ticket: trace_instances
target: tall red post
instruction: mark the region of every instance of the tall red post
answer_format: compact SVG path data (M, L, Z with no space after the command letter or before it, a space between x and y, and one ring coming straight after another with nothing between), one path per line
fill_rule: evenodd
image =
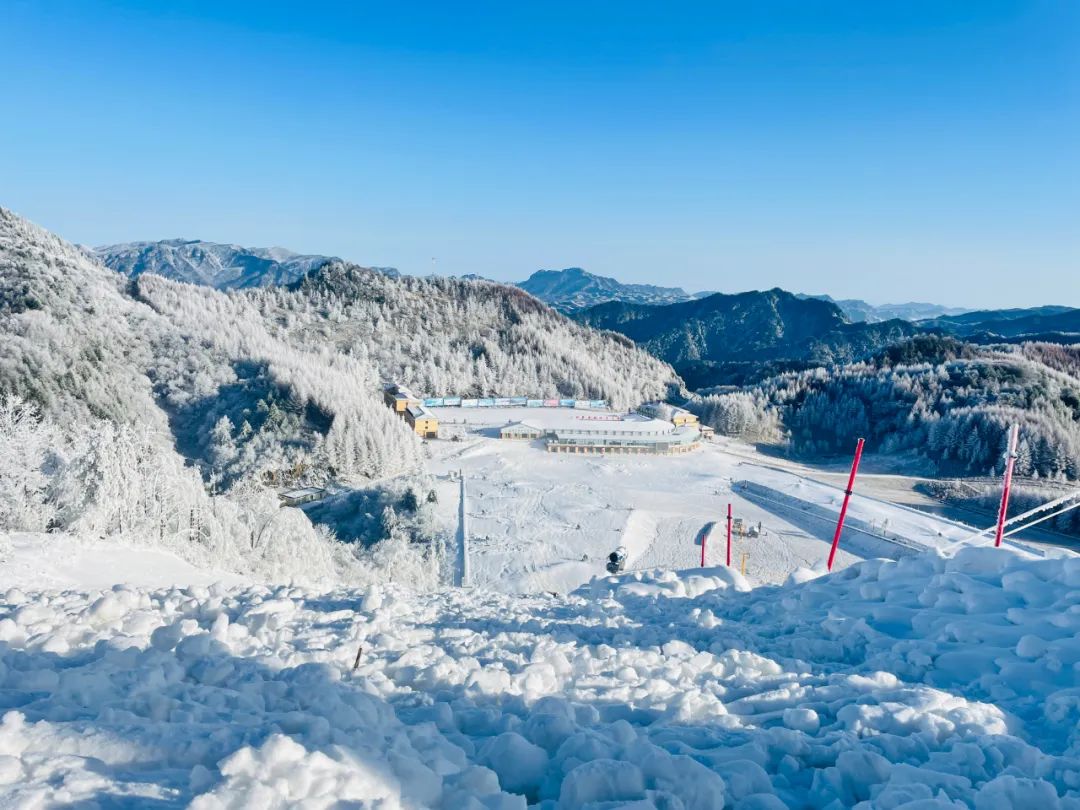
M1010 494L1012 477L1017 451L1019 424L1014 424L1010 430L1003 483L1002 498L1000 504L995 539L995 547L1000 547L1003 539L1004 526Z
M848 482L837 526L834 535L827 563L827 570L831 572L839 543L853 487L864 446L864 438L859 438L857 444Z
M700 567L705 567L706 563L706 544L709 532L709 525L713 524L708 524L702 529L701 538L701 560Z
M731 567L732 541L732 524L733 520L732 513L732 506L730 502L727 506L727 516L726 523L727 527L726 534L727 538L726 561L726 566Z

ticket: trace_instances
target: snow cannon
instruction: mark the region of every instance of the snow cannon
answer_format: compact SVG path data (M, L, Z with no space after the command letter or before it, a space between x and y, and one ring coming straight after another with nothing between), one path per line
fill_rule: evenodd
M611 574L616 574L624 570L627 556L626 547L620 546L608 556L608 561L606 565L606 570Z

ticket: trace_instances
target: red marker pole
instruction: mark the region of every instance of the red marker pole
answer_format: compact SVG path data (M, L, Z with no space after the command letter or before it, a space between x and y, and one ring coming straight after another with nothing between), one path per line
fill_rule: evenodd
M1002 499L1000 503L995 540L995 547L1000 547L1003 539L1003 533L1011 487L1011 482L1017 451L1019 424L1014 424L1010 430L1003 483Z
M847 511L864 445L864 438L859 438L857 444L847 487L845 491L845 496L839 516L838 523L834 535L827 563L827 570L831 572L838 547Z
M701 560L700 567L705 567L706 563L706 544L709 532L708 525L702 529L701 538Z
M727 518L726 522L727 528L727 539L726 562L727 567L731 567L732 537L732 505L729 503L727 507Z

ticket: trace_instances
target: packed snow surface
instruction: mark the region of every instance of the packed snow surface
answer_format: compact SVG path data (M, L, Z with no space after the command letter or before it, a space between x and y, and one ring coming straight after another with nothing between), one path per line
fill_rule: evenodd
M733 570L645 571L595 581L566 597L511 596L478 589L419 594L395 587L326 591L290 586L228 585L77 590L13 588L0 593L0 806L197 807L525 808L754 809L789 807L931 808L1080 808L1080 558L1031 559L1011 550L966 549L951 560L933 553L863 562L827 577L754 589Z
M582 414L566 409L518 409L441 409L452 418L468 420L468 425L441 425L440 430L459 439L429 442L427 468L437 477L440 518L448 529L458 525L459 472L467 478L470 567L474 585L507 592L568 592L603 573L607 555L621 545L628 550L628 568L686 568L700 564L700 535L708 524L717 524L707 543L707 563L722 563L726 556L724 523L728 502L745 528L761 526L765 533L759 537L735 536L732 560L755 583L782 583L797 569L823 566L843 496L842 490L772 466L746 445L726 441L706 442L696 451L676 456L569 455L545 452L541 442L493 438L491 427L504 425L513 413L533 412L550 420L571 420ZM862 559L898 556L915 548L950 548L973 534L974 528L856 493L851 502L851 528L846 531L835 563L840 568ZM857 525L910 541L900 546L859 531ZM752 496L739 484L745 480L761 486L769 497Z

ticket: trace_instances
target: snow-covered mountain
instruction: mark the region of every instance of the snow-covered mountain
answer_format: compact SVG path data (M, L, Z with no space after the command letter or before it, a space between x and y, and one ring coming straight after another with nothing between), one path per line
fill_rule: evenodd
M254 287L292 283L333 258L320 255L301 255L280 247L264 248L248 248L237 245L182 239L135 242L98 247L92 250L103 264L130 277L151 273L176 280L224 289Z
M258 357L238 344L239 324L219 323L218 336L232 335L231 353L176 327L126 291L127 281L77 248L0 207L0 471L0 530L60 528L82 536L113 538L113 542L138 542L172 550L192 563L278 576L290 569L312 577L334 577L350 567L301 515L284 515L271 536L259 530L279 508L271 492L250 489L231 497L208 496L201 474L187 463L182 450L189 439L176 420L178 414L238 380L238 367L260 367ZM372 434L384 431L393 446L409 447L415 441L389 417ZM264 445L285 449L283 440L310 441L313 433L266 431ZM170 402L160 386L166 376L184 396ZM289 391L288 366L281 366L275 391ZM313 353L307 365L316 376L323 359ZM272 465L281 461L282 451L270 456ZM374 394L372 413L378 419Z
M663 287L645 284L624 284L612 278L595 275L577 267L560 270L540 270L516 285L560 311L567 312L610 301L647 304L661 304L688 300L694 297L680 288Z
M341 549L315 540L312 526L297 512L295 533L276 523L283 547L259 544L259 522L249 504L276 509L276 497L264 487L333 482L354 487L402 473L418 474L422 452L416 436L383 405L379 385L384 378L407 383L420 393L501 394L603 398L624 407L662 396L677 379L670 368L617 336L599 333L566 319L517 289L487 282L400 278L338 262L323 265L293 285L223 291L143 273L130 280L96 262L91 255L0 208L0 403L10 408L11 442L4 459L24 459L0 469L0 530L57 526L107 535L139 533L198 557L211 549L231 568L268 571L312 567L291 557L317 549L322 556L315 575L333 576ZM236 501L218 509L203 485Z

